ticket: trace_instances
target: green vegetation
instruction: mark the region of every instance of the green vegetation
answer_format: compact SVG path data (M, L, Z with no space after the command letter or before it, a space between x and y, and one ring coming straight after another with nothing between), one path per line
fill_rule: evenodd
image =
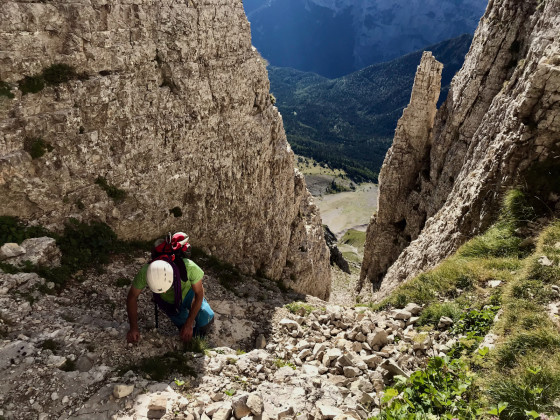
M205 354L208 352L209 348L208 342L204 338L196 336L189 341L190 342L184 343L183 350L186 351L198 353Z
M95 181L95 184L99 185L115 203L119 203L123 201L126 197L126 191L120 189L113 185L108 183L105 177L98 176Z
M440 316L447 316L456 320L449 333L457 338L457 342L444 359L432 358L425 369L415 373L407 380L398 378L393 388L388 390L379 419L415 419L418 412L445 418L544 419L560 413L560 335L558 327L548 315L548 303L559 298L551 286L560 286L560 221L556 221L542 231L535 246L527 248L525 238L519 233L540 214L531 203L531 198L516 190L507 194L499 220L484 234L471 240L438 267L402 286L377 307L401 306L412 301L426 304L418 324L435 327ZM497 346L491 350L479 347L483 337L491 331L498 336ZM486 285L489 280L501 280L502 284L495 290ZM436 372L434 362L442 369ZM500 318L494 323L499 312Z
M88 76L84 73L77 73L73 67L69 65L61 63L56 63L46 68L39 74L31 76L26 76L21 80L18 83L19 88L23 95L30 93L38 93L47 85L56 85L67 82L74 79L87 80Z
M62 253L61 266L52 268L32 265L28 263L21 267L14 267L5 263L0 263L0 268L8 273L25 272L35 272L48 281L54 283L57 289L63 287L68 281L74 277L76 272L94 269L101 271L102 265L108 263L111 255L121 252L129 252L140 249L145 249L151 247L151 242L133 241L120 241L109 226L100 222L83 223L71 218L66 223L62 234L51 232L41 227L29 227L16 218L9 216L0 216L0 244L11 242L21 243L25 239L33 237L48 236L56 239L57 245ZM48 291L44 286L40 286L40 291L53 294L54 290Z
M327 194L334 194L342 192L351 191L351 189L346 187L343 185L337 182L334 178L326 191Z
M375 419L385 420L402 419L420 419L435 418L450 419L454 418L467 419L476 419L476 409L469 402L469 395L473 390L473 378L462 361L438 357L430 359L426 368L413 373L409 379L397 375L396 382L392 388L386 388L381 403L382 412Z
M7 97L8 99L12 99L16 96L11 92L11 86L7 83L1 80L0 81L0 97Z
M362 232L354 229L349 229L342 237L339 242L342 244L347 244L356 247L362 253L365 245L366 237L366 232Z
M50 152L54 149L51 145L40 138L27 138L24 143L24 150L28 152L31 155L32 159L37 159L43 156L46 152Z
M159 355L141 360L137 363L124 366L119 369L119 373L122 375L128 371L131 370L138 374L143 374L155 381L162 381L176 374L177 375L197 377L197 373L190 365L190 357L186 354L179 352L169 352L163 355Z
M535 217L527 203L524 194L518 190L512 190L505 196L503 208L498 222L483 234L474 238L462 246L455 255L447 259L436 268L420 275L414 279L398 288L391 296L373 307L377 309L384 308L391 306L401 308L412 302L420 304L427 304L437 301L442 297L454 298L458 295L459 291L476 289L490 280L500 280L506 283L512 280L515 271L520 269L523 265L520 259L529 253L532 247L523 245L523 239L517 236L516 231L524 226Z
M292 363L283 359L277 358L276 358L274 362L274 363L277 368L281 368L287 366L291 367L294 370L296 370L296 366Z
M128 287L131 283L130 279L129 279L125 277L119 277L115 282L115 286L120 288L124 287Z
M25 95L29 93L37 93L44 89L45 84L44 79L40 76L25 76L24 79L20 80L18 83L19 90L22 92L22 95Z
M284 307L289 311L294 314L303 315L308 315L313 311L317 309L313 305L298 301L299 302L293 302L285 305Z
M55 85L68 82L69 81L78 78L78 75L73 67L66 64L58 63L50 66L44 69L42 73L42 76L47 85Z
M170 214L171 214L176 218L180 217L183 215L182 211L180 207L177 206L169 210Z
M47 236L49 231L39 226L27 226L15 217L9 216L0 216L0 245L11 242L21 244L24 240L29 238Z
M462 311L460 307L456 303L448 302L441 303L437 302L439 303L434 303L426 307L422 312L418 321L418 325L422 326L427 325L437 326L439 321L441 317L447 317L455 321L459 319L461 315Z
M333 168L343 169L354 182L371 181L375 182L386 152L391 144L396 124L409 100L416 69L423 53L419 51L389 62L373 65L343 77L331 80L317 75L286 68L268 67L271 86L278 100L276 104L282 114L288 140L296 154L312 158ZM471 36L466 35L452 40L446 41L428 48L443 65L442 98L445 98L452 77L461 67L471 42Z
M46 339L48 340L44 340L40 345L41 350L49 350L56 354L57 350L60 348L60 344L55 341L51 339Z
M74 360L66 359L65 363L59 368L62 370L68 372L75 371L77 368L76 363Z

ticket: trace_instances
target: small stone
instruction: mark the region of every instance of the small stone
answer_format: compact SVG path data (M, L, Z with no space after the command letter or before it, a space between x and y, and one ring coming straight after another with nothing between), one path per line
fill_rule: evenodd
M131 394L133 394L132 393L134 389L134 385L133 385L118 384L114 386L113 391L113 396L118 399L123 398Z
M22 247L20 246L16 243L6 243L0 247L0 261L15 257L22 255L26 253L26 250Z
M248 394L243 394L245 395L240 395L235 397L232 401L232 408L234 415L238 420L250 414L251 411L247 404Z
M53 392L51 395L51 399L54 401L58 399L59 397L57 392Z
M542 265L548 267L553 265L553 261L552 261L546 256L542 256L538 259L538 263Z
M266 347L267 343L264 335L263 334L259 334L256 339L255 341L255 345L256 349L263 349Z
M403 376L407 378L410 376L405 372L392 360L390 359L386 359L380 366L394 376L397 375Z
M454 323L452 319L448 317L444 317L442 316L439 321L438 324L438 328L442 329L450 326Z
M352 366L347 366L343 367L344 376L348 378L353 378L357 376L361 373L360 369L357 368Z
M498 280L490 280L492 281L488 281L488 286L491 288L495 288L499 287L502 283L502 281Z
M410 303L405 306L404 310L410 312L413 316L417 315L422 311L422 307L419 305L415 303Z
M336 407L322 403L318 403L317 406L319 417L319 419L324 420L328 420L333 419L338 416L343 414L343 411Z
M294 409L293 406L289 406L278 412L277 419L279 420L286 417L293 417L294 413Z
M151 400L148 406L148 410L147 417L150 419L158 419L162 417L166 414L167 410L167 397L159 396Z
M392 311L392 317L393 315L394 319L401 320L405 320L405 321L411 318L412 314L409 312L405 310L396 310Z
M367 338L367 342L370 347L381 346L382 346L388 343L388 336L387 332L383 329L379 328L376 328L372 333L368 334Z
M299 328L299 324L297 322L290 319L284 318L279 323L280 326L287 329L287 330L292 331L296 330L296 332Z
M263 400L258 394L254 393L250 394L248 398L246 403L250 410L252 414L256 415L257 416L261 415L264 407Z

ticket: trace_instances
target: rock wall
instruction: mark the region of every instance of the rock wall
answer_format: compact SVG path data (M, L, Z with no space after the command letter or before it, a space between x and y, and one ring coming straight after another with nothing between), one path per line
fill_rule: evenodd
M161 0L98 0L31 2L5 0L0 6L0 92L0 165L0 193L4 203L0 214L14 215L58 229L69 216L82 220L96 219L106 222L124 239L151 239L167 231L186 230L193 243L248 272L261 272L274 279L282 279L297 290L325 298L329 295L330 280L329 257L318 214L301 175L294 171L293 155L285 138L281 117L271 102L265 64L251 44L250 29L240 1L214 0L181 1ZM74 67L76 76L62 83L48 84L39 92L23 94L22 81L60 62ZM112 199L101 187L98 177L127 194L124 199Z
M404 215L400 227L407 226L395 235L395 243L388 245L383 236L395 231L393 219L373 219L366 245L367 253L361 272L362 285L367 280L373 282L378 298L382 298L401 283L422 271L435 266L467 240L487 228L495 219L504 192L513 186L527 185L529 173L536 168L560 164L560 105L559 99L560 76L560 1L491 0L478 28L464 65L453 81L447 101L437 113L433 130L423 141L427 146L422 162L412 166L388 157L382 170L382 178L379 199L379 212L394 212ZM404 177L415 180L392 197L383 196L383 183L389 185ZM542 197L546 201L555 197ZM425 223L415 224L424 219Z
M413 219L408 216L414 208L418 208L420 196L415 190L418 172L422 170L430 147L429 141L437 109L436 105L440 94L443 65L436 60L430 52L424 52L415 79L409 104L398 123L392 147L387 154L379 178L378 212L369 225L366 236L366 243L376 245L364 248L364 260L369 262L366 268L369 278L377 285L381 282L382 276L401 251L420 230L425 221L421 216Z

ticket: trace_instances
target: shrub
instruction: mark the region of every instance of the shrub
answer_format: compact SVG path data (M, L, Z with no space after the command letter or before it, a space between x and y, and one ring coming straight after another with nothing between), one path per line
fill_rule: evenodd
M190 341L184 344L184 351L188 351L193 352L205 354L208 351L209 347L208 343L204 338L200 337L193 337Z
M9 84L1 80L0 81L0 97L4 96L10 99L12 99L16 96L11 92L11 88Z
M184 214L183 213L180 207L177 206L169 210L170 214L171 214L176 218L180 217Z
M53 150L53 147L42 139L40 138L27 138L24 142L24 150L28 152L33 159L37 159L43 156L47 151L50 152Z
M118 370L122 374L123 374L130 370L139 373L143 373L147 375L152 379L156 381L162 381L170 378L174 374L178 374L186 376L197 376L196 371L189 365L190 359L189 354L184 354L180 352L168 352L168 353L140 360L137 364L127 365Z
M74 79L78 76L74 68L66 64L61 63L57 63L50 66L44 69L42 73L42 76L45 82L49 85L55 85L67 82Z
M95 184L99 185L101 189L103 189L112 200L116 203L122 202L126 197L126 191L118 188L113 185L109 184L104 177L98 176L95 181Z
M62 253L62 264L69 267L74 271L81 269L85 269L109 262L109 255L116 250L117 242L117 236L108 225L100 222L83 223L71 218L65 225L63 235L56 241Z
M499 309L499 306L490 306L480 310L474 309L469 310L461 314L458 320L452 328L452 332L455 334L465 334L472 333L477 336L483 337L487 334L494 322L494 319Z
M427 368L415 372L407 379L403 377L397 376L397 380L393 388L386 388L384 396L381 400L381 413L374 418L383 420L396 419L412 419L435 418L442 416L441 418L449 418L474 419L476 411L469 401L473 390L473 380L464 363L459 360L450 360L445 357L435 357L428 360Z
M22 92L22 95L25 95L29 93L37 93L41 91L44 87L45 83L41 75L35 76L25 76L24 79L20 80L18 83L19 90Z
M10 242L18 243L19 244L26 239L36 237L49 236L51 233L47 230L38 226L27 226L16 217L10 216L0 216L0 245Z

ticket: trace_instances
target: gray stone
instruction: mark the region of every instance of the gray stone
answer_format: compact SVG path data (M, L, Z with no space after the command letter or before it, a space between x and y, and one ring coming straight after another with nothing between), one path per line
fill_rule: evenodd
M123 398L131 394L133 394L132 393L134 389L134 385L133 385L118 384L114 386L113 391L113 396L118 399Z
M422 310L422 308L420 305L410 302L412 303L408 303L405 307L404 310L409 312L414 316L418 315Z
M22 247L20 246L16 243L6 243L0 247L0 261L19 256L25 254L26 250Z
M411 312L404 310L395 310L392 313L392 317L393 315L394 319L401 320L405 320L405 321L411 318L412 315Z
M382 346L388 343L388 336L387 332L383 329L379 328L375 328L375 330L367 336L367 342L370 347L381 346Z
M258 349L263 349L267 346L266 339L263 334L259 334L256 339L255 342L255 347Z
M232 408L231 404L227 403L226 403L216 411L212 417L212 420L229 420L232 414Z
M247 400L247 405L250 409L251 413L257 416L261 415L264 407L262 398L257 394L255 393L251 393L253 394L250 394Z
M441 329L447 328L452 325L453 325L454 322L453 321L451 318L442 316L439 321L438 324L438 328Z
M330 405L323 403L319 403L317 404L318 414L319 414L318 418L322 420L328 420L333 419L338 416L343 414L343 411L336 407L332 405Z
M357 368L352 366L344 366L343 368L344 376L348 378L353 378L357 376L361 373L360 369Z
M406 372L399 367L394 361L390 359L386 359L380 366L384 369L390 374L394 376L395 375L400 375L408 378L409 376Z
M247 394L243 394L241 395L237 395L233 398L232 403L232 408L234 416L238 419L240 419L251 414L251 410L247 403L249 395Z
M81 372L87 372L92 369L93 365L92 361L89 357L84 355L85 356L80 356L76 362L76 368Z

